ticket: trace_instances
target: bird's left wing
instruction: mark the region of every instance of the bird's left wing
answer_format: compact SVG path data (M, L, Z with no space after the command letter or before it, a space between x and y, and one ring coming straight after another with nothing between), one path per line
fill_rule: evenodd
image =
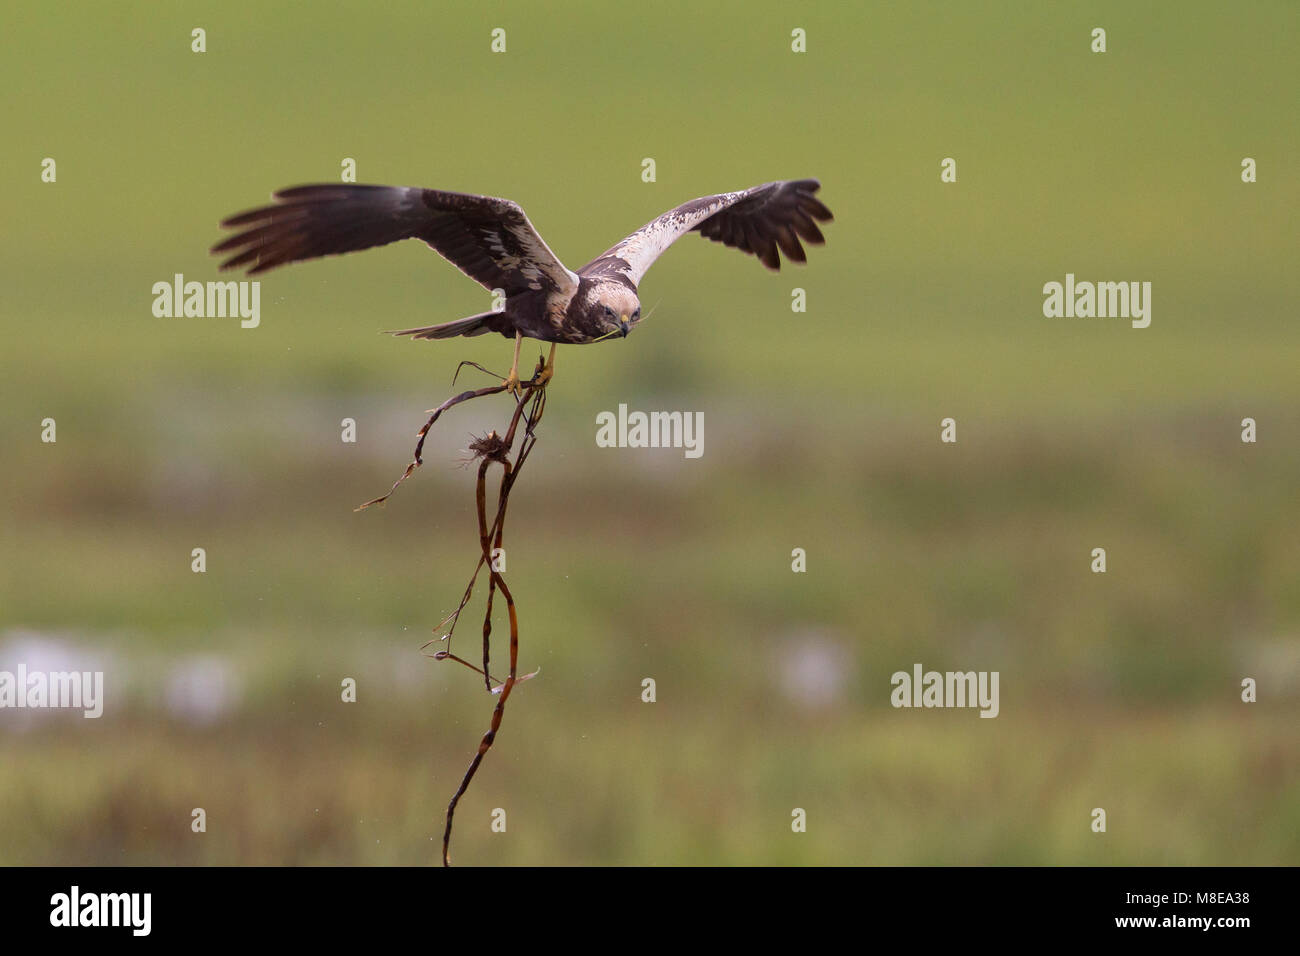
M419 238L488 290L501 288L509 295L531 290L573 295L579 278L561 263L537 232L518 204L504 199L418 188L347 184L321 184L289 188L273 194L276 203L226 218L221 226L239 231L212 248L214 253L231 253L220 268L246 267L252 275L292 262L374 247L409 238Z
M793 262L807 261L800 239L817 245L825 241L816 223L832 221L832 213L814 196L821 184L815 179L771 182L738 192L720 194L692 200L656 218L577 271L580 276L622 276L636 286L654 261L678 238L690 231L699 231L704 237L757 256L769 269L780 270L780 251Z

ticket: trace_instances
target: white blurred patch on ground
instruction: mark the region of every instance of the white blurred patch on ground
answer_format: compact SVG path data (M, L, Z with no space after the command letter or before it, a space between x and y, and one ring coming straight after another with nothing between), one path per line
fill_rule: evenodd
M811 711L825 710L838 705L842 702L848 689L853 667L852 655L848 647L828 634L818 631L804 631L794 633L779 643L771 663L778 689L790 702L803 709Z
M24 664L28 673L41 672L47 674L62 672L103 672L105 676L103 691L105 714L112 705L113 685L112 675L117 662L115 657L101 650L89 648L67 635L46 633L23 629L10 629L0 634L0 670L16 673L20 664ZM53 707L6 708L0 709L0 729L17 732L28 731L42 721L73 719L84 719L84 710Z
M221 721L237 710L242 698L242 683L230 661L215 655L204 654L187 656L172 663L167 670L164 680L164 702L169 715L187 724L205 726Z

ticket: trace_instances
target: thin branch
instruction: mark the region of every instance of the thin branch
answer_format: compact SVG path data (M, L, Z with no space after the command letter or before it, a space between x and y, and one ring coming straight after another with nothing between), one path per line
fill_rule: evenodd
M502 571L497 570L492 556L503 549L505 518L511 492L537 440L536 429L544 411L546 382L540 380L543 364L539 362L531 380L522 383L505 437L494 431L472 441L469 450L473 458L481 459L477 471L475 493L480 555L458 606L434 630L450 625L444 635L425 644L422 650L439 640L448 645L431 656L436 660L453 660L482 675L487 691L498 696L489 727L446 810L442 858L443 866L450 866L450 842L454 812L495 740L502 722L506 703L515 685L536 675L537 670L522 677L518 675L519 626L517 608ZM482 631L483 665L481 669L451 652L451 640L461 612L469 604L480 570L488 568L488 589ZM383 502L423 463L422 452L427 433L443 412L467 401L507 391L504 384L462 392L438 406L418 433L413 459L388 493L359 506L358 511ZM490 644L494 598L498 590L506 601L510 630L509 673L503 682L490 676ZM486 477L493 463L502 467L493 522L488 524ZM510 457L521 420L526 424L513 464ZM480 365L462 362L456 374L467 364L483 370Z

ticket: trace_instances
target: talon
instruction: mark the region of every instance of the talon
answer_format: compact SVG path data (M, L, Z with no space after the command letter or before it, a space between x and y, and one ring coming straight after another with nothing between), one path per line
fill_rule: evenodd
M518 373L519 357L522 340L522 332L516 332L513 361L509 374L503 381L506 390L518 400L523 394Z
M535 377L535 384L538 386L544 386L552 379L555 360L556 348L556 344L552 343L549 357L544 363L539 359L540 370Z

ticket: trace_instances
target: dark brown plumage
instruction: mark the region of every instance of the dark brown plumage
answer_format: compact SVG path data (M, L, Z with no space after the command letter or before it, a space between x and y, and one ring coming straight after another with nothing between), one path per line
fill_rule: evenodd
M662 214L573 273L554 255L517 204L505 199L417 188L364 185L306 185L275 192L275 203L224 219L221 226L237 230L211 251L228 254L220 268L246 268L251 276L296 261L350 252L411 238L420 239L488 290L502 290L505 308L437 325L394 333L420 338L445 338L494 331L509 336L581 345L628 332L641 320L637 289L647 269L676 239L691 231L758 257L768 269L779 270L782 254L793 262L807 261L802 242L820 244L825 241L817 223L832 221L831 212L814 196L821 184L813 179L771 182L745 190L694 199Z

